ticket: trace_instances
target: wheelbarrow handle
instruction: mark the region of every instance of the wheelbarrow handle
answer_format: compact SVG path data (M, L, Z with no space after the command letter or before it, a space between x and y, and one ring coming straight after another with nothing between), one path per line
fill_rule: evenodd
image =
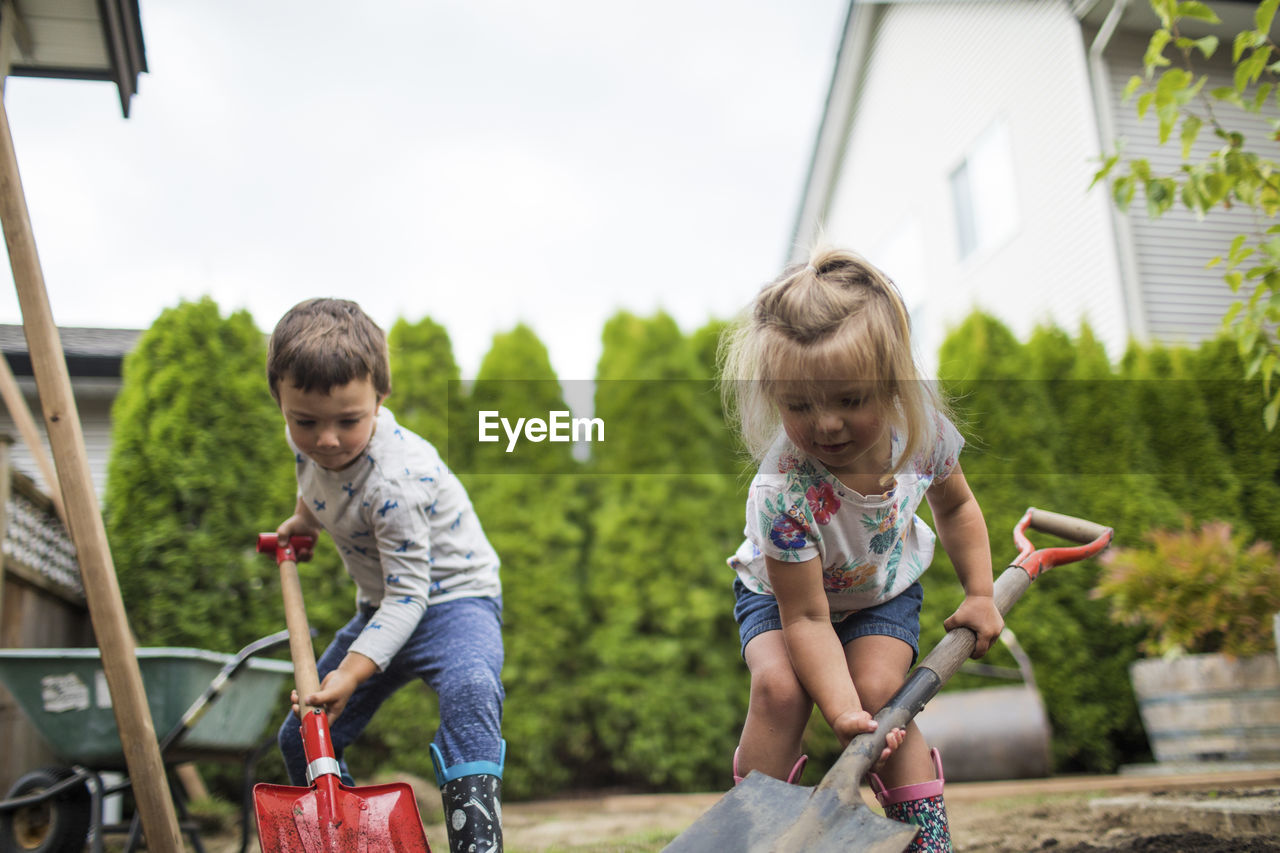
M242 671L252 657L280 646L289 641L288 631L281 631L259 639L242 648L220 671L203 693L188 708L179 721L174 725L160 742L160 748L162 756L191 729L195 726L209 709L221 696L229 683L238 673Z

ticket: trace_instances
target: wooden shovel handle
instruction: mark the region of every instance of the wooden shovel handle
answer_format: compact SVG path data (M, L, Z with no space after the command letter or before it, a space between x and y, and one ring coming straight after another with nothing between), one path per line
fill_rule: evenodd
M299 716L307 714L311 709L304 699L317 692L320 688L316 662L296 561L283 558L279 563L282 594L284 602L286 622L290 638L290 651L295 673L295 683L299 698Z
M301 549L309 549L315 544L311 537L292 537L286 545L279 545L276 534L259 534L257 548L259 552L273 554L278 563L285 614L290 643L290 652L294 670L300 718L313 709L304 700L319 690L320 684L300 580L297 569L296 552Z

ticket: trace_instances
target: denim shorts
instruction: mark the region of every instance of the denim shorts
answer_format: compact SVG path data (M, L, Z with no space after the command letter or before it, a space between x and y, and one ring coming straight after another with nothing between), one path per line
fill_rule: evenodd
M890 636L907 643L913 650L912 666L918 657L919 617L923 596L922 585L917 581L896 597L878 605L851 613L833 626L842 644L846 644L859 637L874 635ZM744 653L748 642L762 632L782 629L777 599L773 595L756 593L747 589L740 579L734 579L735 598L734 616L739 625L741 649Z

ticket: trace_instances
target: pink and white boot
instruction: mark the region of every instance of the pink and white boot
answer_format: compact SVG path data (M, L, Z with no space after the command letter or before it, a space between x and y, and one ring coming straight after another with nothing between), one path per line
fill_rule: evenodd
M869 780L875 796L889 818L918 827L919 831L910 846L906 848L906 853L950 853L953 849L943 797L944 776L939 753L935 747L930 754L937 774L935 781L886 789L877 774L869 773Z
M807 755L801 755L788 775L786 782L792 784L797 782L808 760ZM740 784L745 778L739 773L738 756L739 758L740 747L735 749L732 768L734 784Z

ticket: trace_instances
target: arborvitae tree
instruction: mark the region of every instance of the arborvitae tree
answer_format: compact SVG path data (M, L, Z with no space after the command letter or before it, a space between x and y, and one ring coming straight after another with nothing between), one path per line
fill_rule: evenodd
M1275 432L1267 430L1256 412L1265 406L1266 398L1257 380L1240 379L1246 371L1234 338L1223 336L1203 343L1198 349L1194 369L1211 421L1241 486L1241 496L1234 513L1227 505L1222 507L1223 517L1239 518L1236 529L1250 532L1259 539L1280 545L1280 441Z
M961 456L962 466L986 518L997 568L1014 554L1009 532L1028 506L1071 513L1075 490L1062 472L1063 440L1047 382L1031 373L1032 358L1005 327L990 317L975 313L946 338L940 356L945 388L958 410L959 425L969 442ZM1128 679L1097 664L1115 655L1114 635L1102 604L1088 599L1095 567L1077 563L1053 570L1037 581L1006 619L1032 660L1054 731L1054 750L1057 766L1064 769L1113 769L1121 751L1115 740L1127 741L1128 719L1114 721L1107 706L1115 696L1128 694ZM935 635L961 595L950 563L940 552L926 577L926 611L922 616L922 635ZM1046 368L1060 372L1064 359L1039 357ZM944 600L943 613L929 607L930 597ZM1039 544L1047 544L1043 534L1032 538Z
M735 477L740 485L742 498L745 503L748 486L755 472L755 464L751 461L736 427L727 421L719 385L719 368L718 355L721 338L731 324L722 320L712 320L693 332L689 341L695 356L698 370L697 378L706 380L707 384L701 391L713 425L720 425L722 440L716 442L718 449L714 465L715 469Z
M585 502L571 443L523 442L509 454L504 441L477 446L476 472L470 476L472 499L503 565L505 662L503 678L507 693L503 729L508 746L504 791L514 799L572 787L584 767L597 757L590 754L591 738L582 681L587 620L583 555ZM569 410L543 344L529 328L521 324L510 332L496 335L476 377L468 408L497 411L504 417L548 417L548 413Z
M1149 448L1156 461L1155 475L1161 489L1178 504L1183 513L1197 523L1215 519L1236 520L1241 494L1240 483L1220 442L1194 372L1194 356L1184 348L1172 349L1158 345L1143 349L1131 347L1122 361L1122 375L1129 380L1133 395L1139 401L1141 418L1147 427Z
M709 412L697 378L700 370L686 340L666 314L643 320L623 312L607 323L597 377L595 414L608 424L607 452L596 457L595 504L587 581L592 627L584 644L592 662L585 697L591 706L601 765L592 781L691 790L722 786L745 711L747 674L741 662L732 612L731 573L724 562L741 538L742 506L729 477L706 471L726 431Z
M265 339L244 311L223 318L214 302L207 298L164 310L124 362L122 387L113 408L113 440L104 500L106 526L125 604L141 644L191 646L227 652L284 627L275 563L254 553L257 532L274 530L289 512L293 490L292 460L285 443L283 420L268 391L265 375Z
M1105 350L1086 324L1075 341L1059 328L1038 328L1026 344L1030 374L1043 380L1052 405L1045 418L1057 435L1057 488L1054 508L1067 514L1094 519L1114 528L1122 540L1153 525L1179 522L1178 504L1159 486L1155 474L1157 463L1148 445L1148 429L1130 384L1118 379Z
M458 470L465 465L465 459L454 459L449 445L451 413L461 412L462 393L459 381L459 369L454 358L450 338L445 328L425 316L415 324L399 317L388 332L388 341L392 380L392 393L386 403L395 414L397 421L433 444L450 465Z

